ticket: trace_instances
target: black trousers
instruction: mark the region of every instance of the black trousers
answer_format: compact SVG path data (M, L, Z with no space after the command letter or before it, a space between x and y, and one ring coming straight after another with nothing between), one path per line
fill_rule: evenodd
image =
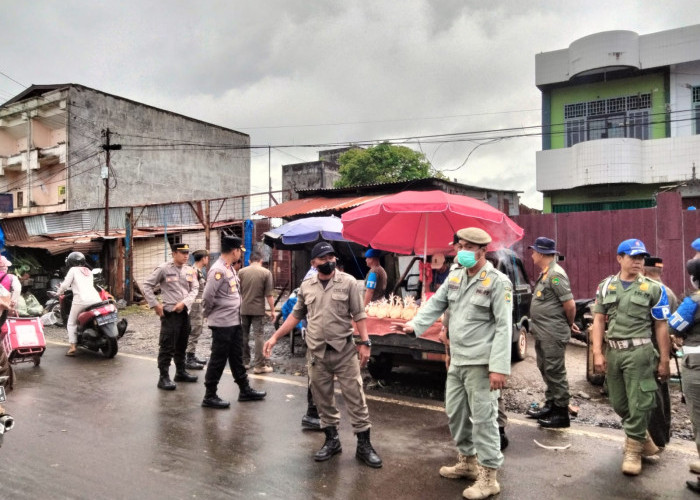
M161 319L161 327L159 343L158 364L159 369L164 370L168 369L173 358L175 362L175 366L179 369L184 369L185 365L185 353L191 329L188 311L186 307L182 312L164 312L164 316Z
M655 444L660 447L664 447L669 443L671 435L671 407L670 394L668 382L657 382L656 403L656 408L651 412L648 425L648 430Z
M211 326L212 336L211 356L208 362L205 377L205 386L209 389L215 390L217 387L227 362L228 361L234 379L236 383L241 383L247 381L247 373L242 360L242 329L240 325L228 327L217 327Z

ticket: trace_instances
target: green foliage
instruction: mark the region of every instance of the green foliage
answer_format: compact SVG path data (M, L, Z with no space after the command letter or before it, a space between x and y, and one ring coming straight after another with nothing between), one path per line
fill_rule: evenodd
M339 159L341 177L334 185L338 188L379 183L388 183L432 177L443 177L440 173L434 170L423 154L404 146L398 146L387 143L382 143L376 146L365 149L352 149L341 155Z

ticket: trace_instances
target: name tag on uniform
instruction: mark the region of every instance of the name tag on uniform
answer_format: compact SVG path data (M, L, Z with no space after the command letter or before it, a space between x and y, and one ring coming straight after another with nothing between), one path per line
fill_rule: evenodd
M166 282L177 282L179 278L178 277L177 275L167 275L166 278Z
M461 281L461 277L456 276L454 277L449 278L448 285L448 290L456 290L460 288Z

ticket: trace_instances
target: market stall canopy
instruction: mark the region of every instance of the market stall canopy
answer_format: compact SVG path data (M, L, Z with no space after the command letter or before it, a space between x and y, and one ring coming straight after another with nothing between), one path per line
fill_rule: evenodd
M300 219L285 224L263 234L263 238L264 242L273 248L283 249L310 243L314 243L320 240L333 241L347 241L342 235L342 223L340 218L332 216L327 217L312 217Z
M466 196L450 194L440 191L406 191L368 202L343 214L341 218L343 225L342 235L350 241L381 250L405 254L429 255L435 253L450 250L453 236L457 230L467 227L478 227L489 233L494 241L488 248L493 250L510 246L521 239L524 231L504 213L482 201Z

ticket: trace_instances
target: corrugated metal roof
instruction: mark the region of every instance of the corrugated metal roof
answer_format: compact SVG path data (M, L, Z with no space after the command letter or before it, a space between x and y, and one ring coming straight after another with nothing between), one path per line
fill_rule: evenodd
M26 228L24 219L3 219L0 224L5 235L6 241L18 241L27 239L29 236Z
M388 195L384 195L359 196L330 198L322 197L317 197L292 200L255 212L255 214L271 218L284 218L296 215L318 213L332 211L341 211L358 206L371 201Z
M65 253L71 251L79 251L85 253L99 252L102 250L103 242L98 240L89 240L85 241L85 237L70 238L62 239L53 239L42 236L32 236L25 240L9 242L6 245L10 247L35 248L44 249L53 255Z

